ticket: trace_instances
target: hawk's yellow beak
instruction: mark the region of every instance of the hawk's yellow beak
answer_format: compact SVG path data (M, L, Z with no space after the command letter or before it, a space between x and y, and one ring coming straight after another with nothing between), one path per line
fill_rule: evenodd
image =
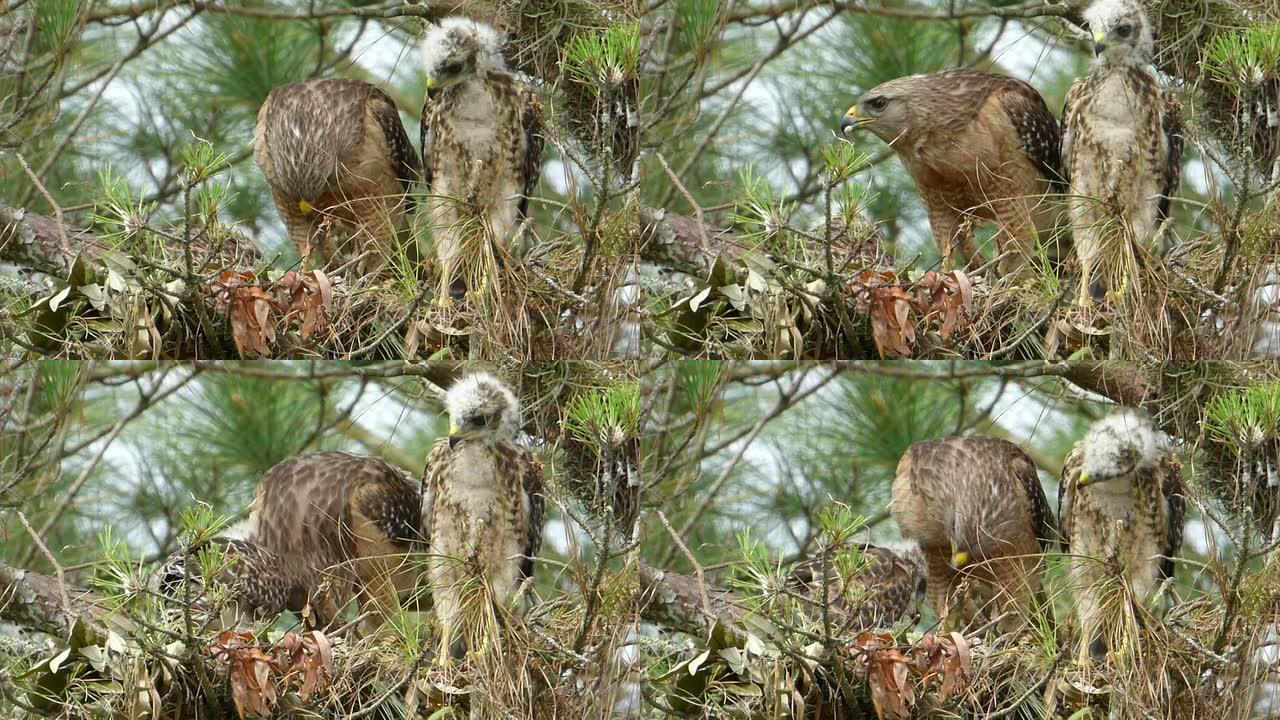
M862 116L859 112L856 104L848 109L840 126L841 133L847 135L857 129L873 122L872 118Z
M455 422L451 421L450 423L448 440L450 449L452 449L464 438L459 427Z
M433 76L427 73L426 78L426 88L429 90L435 88L435 80Z
M310 214L314 212L315 208L310 202L305 199L299 199L298 204L299 210L304 214Z
M1078 481L1078 486L1084 487L1089 483L1089 479L1087 474L1082 470L1079 476Z
M1093 48L1095 55L1100 55L1106 50L1108 46L1106 42L1107 37L1105 33L1099 32L1093 35Z
M958 568L966 566L970 560L970 554L966 551L958 551L953 554L952 559L952 565Z

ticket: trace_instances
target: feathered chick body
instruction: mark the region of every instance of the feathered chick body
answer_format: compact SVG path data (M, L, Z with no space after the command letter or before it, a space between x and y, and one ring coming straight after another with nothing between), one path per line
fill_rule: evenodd
M1154 34L1150 21L1137 0L1098 0L1084 12L1092 34L1095 57L1088 74L1076 81L1068 92L1062 118L1064 171L1069 181L1069 209L1075 249L1081 265L1081 287L1076 302L1087 305L1123 283L1134 265L1126 248L1131 244L1140 252L1147 252L1170 211L1171 197L1176 193L1180 179L1183 144L1180 105L1174 93L1163 88L1154 69Z
M829 558L811 558L796 565L787 584L807 596L813 604L804 606L807 613L816 620L822 615L824 598L828 617L838 635L856 634L861 631L892 626L911 612L917 613L926 588L924 555L913 545L898 550L862 543L858 548L858 561L853 568L841 568Z
M450 437L438 443L428 457L422 483L422 514L432 545L428 563L434 605L440 628L440 662L459 658L481 638L494 637L490 630L501 622L502 608L510 603L522 583L533 574L533 562L541 546L543 508L541 462L517 442L521 423L519 401L507 385L489 373L473 373L457 381L447 392L445 400L451 423Z
M506 66L501 35L491 26L467 18L447 17L429 29L422 43L428 89L422 111L421 138L430 220L440 265L440 289L436 301L446 304L466 291L465 278L480 275L485 268L476 266L488 247L505 248L527 215L528 201L539 179L542 158L541 109L533 91Z
M226 587L228 600L237 614L221 618L225 626L234 626L244 619L258 620L275 616L286 610L301 612L308 601L310 589L301 574L290 571L276 554L251 539L216 537L178 551L168 557L157 573L160 594L180 603L190 603L192 609L203 613L211 609L207 592L210 579L202 576L200 557L207 553L219 553L223 561L212 580Z
M1128 612L1113 589L1115 578L1123 579L1136 602L1147 603L1163 580L1174 577L1173 559L1181 547L1186 504L1181 488L1181 464L1170 450L1162 433L1145 413L1128 409L1095 422L1065 459L1059 489L1059 514L1067 551L1071 553L1070 569L1080 627L1080 660L1099 659L1119 631L1118 621Z

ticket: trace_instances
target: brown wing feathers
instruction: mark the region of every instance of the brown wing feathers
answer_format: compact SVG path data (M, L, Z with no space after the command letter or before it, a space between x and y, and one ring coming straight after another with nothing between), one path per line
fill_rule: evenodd
M1162 124L1168 149L1166 173L1160 202L1158 206L1158 217L1162 221L1170 216L1172 197L1177 191L1180 181L1182 157L1185 143L1184 130L1181 114L1181 105L1173 91L1165 91L1161 94L1166 104L1162 119Z
M542 135L541 106L535 94L531 91L525 91L525 106L522 115L522 122L526 138L526 148L523 166L524 180L524 193L520 200L518 210L520 217L527 217L529 199L533 194L540 177L544 139Z
M382 131L398 177L406 193L421 174L421 162L417 152L412 145L399 115L398 109L390 96L379 88L369 86L370 112Z
M1061 132L1058 120L1054 117L1041 95L1029 85L1013 78L1004 78L999 92L1001 105L1017 133L1026 154L1052 184L1054 192L1064 192L1065 182L1062 175Z
M1183 540L1184 526L1186 510L1186 501L1181 478L1181 464L1176 458L1171 456L1161 465L1160 471L1163 475L1162 482L1162 494L1167 504L1168 516L1168 533L1160 567L1162 578L1169 579L1174 577L1175 568L1174 557L1179 553Z
M1009 467L1018 479L1025 494L1030 511L1032 524L1042 553L1048 552L1057 541L1058 535L1056 523L1050 510L1034 464L1021 449L1014 445L1017 450L1008 460Z
M522 577L532 578L534 558L539 554L542 542L542 527L545 502L542 492L542 465L531 452L523 451L520 463L524 470L522 480L522 488L528 500L530 509L529 528L529 535L521 565Z

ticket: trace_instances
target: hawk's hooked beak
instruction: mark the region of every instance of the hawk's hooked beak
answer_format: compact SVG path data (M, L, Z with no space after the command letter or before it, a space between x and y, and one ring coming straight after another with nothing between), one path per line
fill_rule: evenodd
M1089 484L1090 481L1088 475L1082 470L1079 476L1078 481L1078 486L1083 487Z
M954 543L952 543L952 553L951 564L954 568L959 569L968 565L971 559L968 551L957 549Z
M463 435L460 430L457 424L451 421L449 431L449 436L448 440L450 449L456 448L457 444L463 439Z
M436 82L433 76L427 73L426 78L426 89L429 90L433 89L436 85Z
M1100 32L1093 35L1093 49L1095 56L1101 55L1106 50L1108 46L1106 42L1106 34Z
M314 212L316 209L310 202L305 199L300 199L298 202L298 208L304 215L308 215Z
M859 112L856 103L846 113L843 120L840 125L840 132L844 135L849 135L855 130L873 122L873 118L862 116Z

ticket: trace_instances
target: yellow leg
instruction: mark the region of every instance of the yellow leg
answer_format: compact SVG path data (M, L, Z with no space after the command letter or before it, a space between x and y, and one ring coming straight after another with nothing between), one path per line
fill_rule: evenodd
M1090 273L1088 268L1082 268L1080 287L1078 295L1076 299L1076 305L1080 307L1091 307L1095 304L1091 293L1090 282Z
M450 293L451 279L451 268L446 265L442 269L440 284L435 303L438 307L445 308L451 308L456 304Z

